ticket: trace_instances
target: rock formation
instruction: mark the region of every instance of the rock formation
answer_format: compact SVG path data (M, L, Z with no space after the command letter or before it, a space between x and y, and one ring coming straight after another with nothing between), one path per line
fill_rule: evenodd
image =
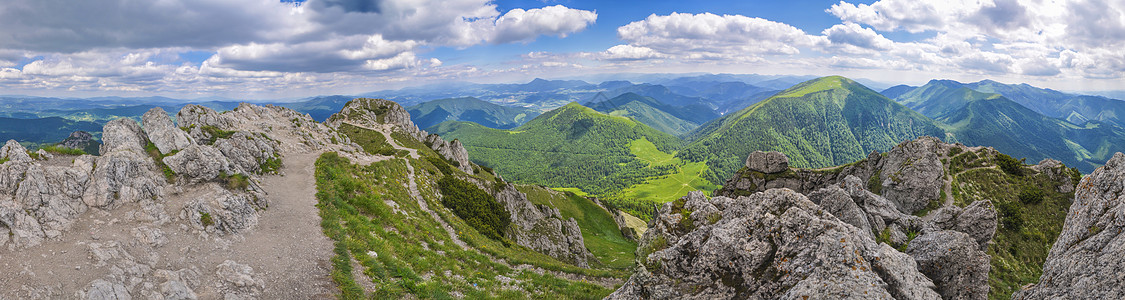
M543 205L536 205L530 202L525 194L517 190L514 185L509 183L494 193L496 200L503 205L511 215L512 225L505 235L517 244L524 246L580 267L588 268L590 260L596 259L586 248L577 220L572 219L564 219L558 209Z
M161 107L154 107L145 113L142 117L142 124L148 138L161 153L169 153L184 149L193 143L186 132L174 126L168 114Z
M1117 153L1104 166L1097 169L1079 182L1062 230L1050 251L1038 283L1025 288L1013 295L1014 299L1125 299L1125 289L1121 271L1125 266L1125 235L1121 235L1125 227L1125 181L1125 154Z
M91 134L85 131L76 131L72 133L58 145L58 146L73 149L85 149L91 146L90 145L95 143Z
M380 99L358 98L348 102L340 112L329 117L325 124L332 127L337 128L346 122L365 127L372 128L379 127L386 124L422 142L451 162L454 166L463 171L470 174L474 173L467 151L461 143L456 140L449 142L436 135L430 134L420 129L411 121L409 113L400 105L394 102Z
M638 250L638 271L609 299L744 299L869 298L939 299L933 283L916 269L912 259L885 245L881 246L858 228L840 220L800 194L787 189L773 189L736 199L719 196L708 199L699 192L693 192L678 201L664 205L643 238Z
M766 174L783 172L789 170L788 159L785 155L778 152L769 152L755 151L748 156L745 164L748 169Z

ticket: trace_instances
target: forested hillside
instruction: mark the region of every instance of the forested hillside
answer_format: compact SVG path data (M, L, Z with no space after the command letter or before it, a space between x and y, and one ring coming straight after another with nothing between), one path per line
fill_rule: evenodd
M455 98L441 99L424 102L413 106L405 107L411 116L412 121L421 128L427 128L445 121L461 121L472 122L492 128L507 129L517 127L539 115L538 111L521 107L503 106L487 102L471 97Z
M722 182L741 167L748 154L754 151L779 151L789 156L791 166L813 168L844 164L863 158L872 151L885 151L900 142L922 136L944 137L945 133L934 121L847 78L832 76L815 79L796 85L754 105L706 124L687 137L690 144L678 153L677 157L696 162L706 161L711 171L705 177L713 182Z
M662 103L650 97L643 96L633 93L626 93L604 101L589 103L588 107L597 111L616 116L628 117L663 132L677 136L685 134L698 127L699 123L688 121L688 119L697 119L699 114L714 114L709 111L702 112L682 107L677 107Z

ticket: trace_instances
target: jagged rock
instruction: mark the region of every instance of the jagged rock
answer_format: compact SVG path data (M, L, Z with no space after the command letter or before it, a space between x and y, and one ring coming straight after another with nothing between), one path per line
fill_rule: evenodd
M37 157L41 160L48 160L54 157L52 155L43 149L38 149L35 153Z
M342 108L340 112L332 115L328 119L325 123L330 127L337 128L345 121L352 122L369 127L373 127L382 124L389 124L397 126L408 134L412 136L419 141L425 141L427 134L416 126L411 120L409 114L402 106L395 102L381 99L357 98L350 101Z
M114 151L97 158L91 177L91 185L84 191L83 200L86 205L91 207L108 208L116 207L117 204L125 202L137 202L143 199L154 199L162 195L164 180L163 175L157 175L154 170L155 166L151 158L141 152L125 151Z
M132 299L126 286L121 283L114 283L101 279L96 279L90 283L83 299L96 300L127 300Z
M773 151L768 152L756 151L747 156L745 166L751 170L769 174L772 173L778 173L786 171L789 169L788 163L788 157L779 152Z
M225 116L208 107L190 104L184 106L177 114L177 123L178 127L192 127L213 126L219 128L230 128L232 121Z
M979 249L978 243L966 233L947 230L927 232L909 242L906 253L910 255L918 264L918 269L935 283L939 294L945 299L987 299L989 290L988 275L990 270L989 255Z
M189 201L181 212L181 219L187 219L196 229L227 234L236 233L256 225L258 220L256 208L262 207L257 204L259 197L255 194L235 194L220 188L216 189L205 195Z
M161 107L155 107L144 113L142 117L143 128L147 134L148 139L154 144L161 153L170 153L174 151L184 149L193 143L187 133L180 129L174 126L168 114Z
M211 181L219 177L221 173L231 174L230 162L219 150L209 146L196 145L192 145L173 155L162 158L163 162L176 174L181 175L193 183Z
M469 174L473 174L474 171L470 163L467 151L459 140L455 140L451 142L446 141L436 134L431 134L427 136L425 143L430 146L433 150L452 162L454 166Z
M133 228L132 233L135 238L137 243L155 248L162 246L169 242L163 231L158 228L155 228L144 226Z
M144 153L144 148L147 143L147 140L140 126L136 121L126 118L121 118L109 122L103 126L102 138L103 143L99 152L103 155L109 154L110 152L127 150L135 152L139 154Z
M564 221L559 210L545 206L537 206L528 200L526 194L518 191L514 185L508 184L494 194L497 201L504 206L511 216L512 225L507 232L507 237L518 244L583 268L588 268L590 259L596 259L585 247L584 241L577 223L573 218Z
M275 159L279 159L279 145L277 141L273 140L262 134L252 134L244 132L236 132L228 139L222 139L214 143L214 148L218 149L223 156L245 173L261 173L262 169L262 164L268 160Z
M198 274L198 273L191 269L182 269L178 271L162 270L157 270L153 272L153 276L164 281L160 285L160 292L159 296L166 300L179 299L198 299L197 294L192 290L191 286Z
M937 228L944 230L953 230L966 233L977 242L981 251L986 251L988 244L996 234L998 215L990 200L980 200L974 202L964 208L953 206L947 206L934 210L924 217L924 221L932 223Z
M1 237L0 238L10 242L13 247L22 248L39 245L44 240L46 236L40 224L30 215L25 212L19 204L11 201L0 201L0 223L9 230L9 235Z
M638 249L638 271L619 289L610 295L609 299L776 299L801 299L807 296L819 298L876 298L891 299L893 294L922 299L936 299L936 295L925 291L928 287L925 277L915 270L907 257L893 256L857 228L839 220L799 193L785 189L773 189L736 199L719 196L708 199L698 192L691 192L680 201L666 204L654 218ZM888 256L888 262L873 263Z
M883 160L881 170L882 180L882 196L895 203L898 208L905 214L911 214L926 207L931 200L938 199L943 185L944 169L935 149L941 141L932 137L922 137L893 148Z
M1063 193L1069 193L1074 191L1074 186L1075 184L1068 173L1068 168L1060 161L1048 158L1045 158L1036 165L1029 167L1038 173L1045 174L1048 178L1061 183L1058 187L1058 192Z
M1106 164L1081 180L1076 188L1075 197L1069 209L1065 222L1057 240L1052 247L1043 268L1043 273L1038 283L1014 294L1012 299L1125 299L1125 287L1121 270L1125 268L1125 235L1121 235L1125 227L1125 181L1125 154L1116 153Z
M253 298L265 288L262 281L254 278L254 272L252 268L246 265L240 264L230 260L226 260L222 264L218 265L216 273L222 283L224 297L227 299L240 299Z
M75 131L70 134L67 138L60 142L58 146L66 148L83 150L88 148L96 142L93 139L93 135L85 131Z
M26 169L25 176L16 191L14 200L33 215L43 226L48 238L56 237L69 227L78 216L86 211L87 207L82 200L83 193L90 182L93 162L93 156L81 156L74 159L70 167L31 165Z
M11 161L20 162L27 162L32 161L31 157L27 154L27 149L14 140L8 140L4 146L0 150L0 159L7 159Z
M858 228L863 232L870 233L872 229L867 216L864 211L860 209L850 195L841 188L835 186L831 186L812 193L808 195L809 200L821 206L827 211L841 220Z

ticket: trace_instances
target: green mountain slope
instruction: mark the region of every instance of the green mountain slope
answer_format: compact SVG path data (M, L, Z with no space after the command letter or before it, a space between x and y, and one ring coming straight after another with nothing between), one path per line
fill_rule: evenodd
M681 197L691 190L711 190L718 188L700 177L708 168L701 162L688 162L672 157L682 145L681 140L631 119L601 113L575 103L571 103L542 115L517 128L510 130L498 130L467 122L445 122L426 130L448 139L459 139L468 151L472 160L478 164L492 168L506 179L520 183L541 185L586 193L603 198L631 214L646 217L651 211L652 204L666 202Z
M1125 151L1125 130L1112 125L1095 122L1079 126L1041 114L1001 95L975 91L957 82L936 80L898 97L901 103L948 125L947 128L959 142L972 146L989 146L1018 158L1026 158L1032 163L1046 158L1054 158L1089 173L1116 151Z
M540 114L539 112L528 108L502 106L470 97L433 100L406 108L415 124L421 128L431 127L445 121L464 121L477 123L490 128L507 129L516 127Z
M96 137L100 135L102 124L84 121L74 121L57 117L48 117L46 118L26 119L0 118L0 142L10 140L15 140L25 145L34 148L44 144L50 144L57 143L68 137L70 133L78 130L94 133Z
M613 98L599 102L587 104L591 109L615 116L629 117L660 131L678 136L685 134L698 127L698 123L685 120L681 116L693 113L680 107L676 107L664 104L650 97L643 96L633 93L626 93Z
M832 76L812 80L796 85L754 105L706 124L688 136L690 144L676 156L689 161L706 161L711 171L706 177L713 182L722 182L741 167L748 154L757 150L772 150L782 152L789 156L791 165L799 167L823 167L848 163L862 158L872 151L885 151L900 142L925 135L943 137L946 133L932 120L897 103L862 85L844 77Z
M989 80L965 84L965 86L981 92L1001 94L1013 101L1049 117L1076 120L1075 124L1083 125L1085 120L1099 121L1121 127L1125 127L1125 101L1096 96L1074 95L1053 90L1035 87L1027 84L1005 84ZM1074 114L1080 117L1074 119Z

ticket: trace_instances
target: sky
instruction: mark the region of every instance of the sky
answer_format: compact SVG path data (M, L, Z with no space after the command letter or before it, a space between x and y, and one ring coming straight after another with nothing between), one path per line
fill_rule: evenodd
M163 96L185 98L222 97L240 99L290 98L334 94L352 94L458 80L482 83L525 82L535 78L576 78L596 74L633 73L718 73L799 75L841 75L893 84L920 85L931 79L951 79L966 82L991 79L1007 83L1022 83L1068 91L1125 90L1125 0L1009 0L747 1L425 0L96 0L6 0L0 3L0 94L79 97L100 96Z

